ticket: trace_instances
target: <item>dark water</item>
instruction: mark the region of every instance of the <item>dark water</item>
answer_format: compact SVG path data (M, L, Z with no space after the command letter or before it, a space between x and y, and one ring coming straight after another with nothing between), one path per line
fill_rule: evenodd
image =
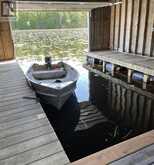
M142 90L136 91L135 89L129 88L129 85L125 87L119 84L98 76L94 74L87 71L80 67L80 78L78 82L76 91L64 105L62 109L58 111L53 107L44 103L42 105L47 115L59 138L71 162L81 158L115 144L149 130L154 129L154 94ZM94 121L90 114L92 112L88 111L87 115L83 114L83 111L81 111L79 103L85 101L89 101L90 104L96 105L100 112L102 116L104 116L109 120L98 119L98 112L92 115L96 117ZM86 129L82 129L76 130L76 129L84 115L86 125L89 122L97 123Z

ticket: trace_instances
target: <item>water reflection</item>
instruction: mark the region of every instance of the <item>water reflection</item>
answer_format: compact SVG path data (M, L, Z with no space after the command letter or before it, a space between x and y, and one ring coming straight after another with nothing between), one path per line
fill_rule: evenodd
M124 86L107 79L94 74L87 71L79 65L76 67L80 74L80 77L78 82L76 91L64 105L60 111L51 106L46 104L41 99L41 103L47 115L59 138L67 154L71 161L74 161L81 158L115 144L149 130L154 128L154 94L141 90L137 91L131 87L129 89L129 84Z
M144 91L140 91L140 93L135 90L129 89L129 83L127 88L123 86L106 79L102 77L96 76L95 74L91 73L89 74L90 84L90 98L93 103L97 105L100 110L102 110L105 115L112 120L122 127L125 127L130 128L134 130L134 132L144 132L154 128L154 94Z

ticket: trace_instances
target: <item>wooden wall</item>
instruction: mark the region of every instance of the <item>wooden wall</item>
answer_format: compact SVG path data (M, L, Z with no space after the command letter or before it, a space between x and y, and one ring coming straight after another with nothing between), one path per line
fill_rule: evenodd
M104 50L109 49L109 47L110 41L109 43L110 37L110 27L111 7L105 7L103 8L94 9L90 12L89 23L89 45L90 51L99 50Z
M13 59L14 57L14 47L12 37L11 30L9 22L5 21L7 22L0 22L0 61L9 60Z
M152 29L154 25L154 0L122 0L122 4L116 5L111 7L111 11L110 42L110 48L116 50L123 51L121 52L126 52L135 53L148 56L154 56L153 49L154 43L153 45L154 39L154 33L152 36Z

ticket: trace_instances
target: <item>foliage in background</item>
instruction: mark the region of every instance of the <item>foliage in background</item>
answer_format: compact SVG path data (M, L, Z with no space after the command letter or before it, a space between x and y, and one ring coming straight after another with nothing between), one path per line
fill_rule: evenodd
M54 59L76 59L82 61L84 60L85 55L85 51L87 51L88 43L88 30L86 29L53 29L49 30L18 30L13 32L15 46L16 48L16 56L19 58L25 58L23 57L30 58L34 58L40 60L45 56L50 56Z
M15 29L51 29L68 28L83 28L87 27L87 12L65 12L47 11L37 11L27 12L23 11L17 13L16 21L13 21L12 24L12 28Z
M16 19L16 22L12 21L13 33L14 43L15 45L16 57L22 59L34 59L41 60L45 56L49 55L57 59L67 59L65 58L83 60L85 53L86 48L87 50L88 44L88 40L87 17L87 12L38 12L19 12Z

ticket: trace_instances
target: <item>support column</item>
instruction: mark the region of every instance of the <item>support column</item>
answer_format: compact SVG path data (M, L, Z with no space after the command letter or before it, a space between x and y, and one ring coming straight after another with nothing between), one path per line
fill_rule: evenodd
M149 80L149 75L144 74L143 81L143 83L142 88L145 89L147 88L148 78Z
M92 67L96 66L95 65L95 60L96 59L92 58Z
M111 75L114 76L115 75L114 71L115 73L115 64L112 64L112 66Z
M132 69L128 69L128 83L131 83L132 79L133 70Z
M106 64L105 60L104 62L103 60L102 70L104 74L105 72L106 68L105 70Z

